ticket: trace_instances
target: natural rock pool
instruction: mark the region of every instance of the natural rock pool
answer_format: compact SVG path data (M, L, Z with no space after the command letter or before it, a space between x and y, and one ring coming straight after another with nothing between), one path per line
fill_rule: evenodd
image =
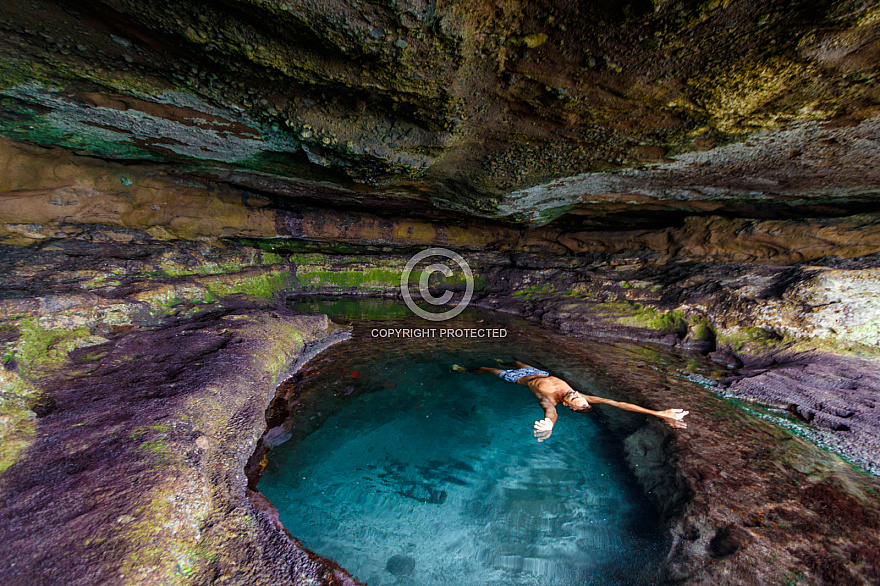
M622 440L597 413L579 414L560 407L560 418L552 437L540 444L533 436L533 423L543 415L529 389L490 377L452 373L452 363L494 365L494 358L533 360L550 369L564 363L564 376L587 394L608 395L588 355L557 354L554 348L513 328L505 339L464 339L372 338L369 324L419 326L405 317L362 321L370 307L393 313L395 305L355 303L346 308L358 321L353 339L328 350L279 390L279 400L290 405L290 418L268 434L267 444L284 442L270 452L257 488L278 508L281 522L305 547L340 564L359 580L375 586L386 584L560 584L628 584L652 582L669 545L652 495L646 494L627 464ZM455 320L457 327L490 326L476 315ZM631 432L645 426L646 418L627 415ZM316 308L332 313L339 305Z

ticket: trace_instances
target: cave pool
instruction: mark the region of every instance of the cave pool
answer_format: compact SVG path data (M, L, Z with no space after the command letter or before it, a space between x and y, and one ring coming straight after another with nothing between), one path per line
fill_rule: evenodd
M622 443L595 414L578 414L560 407L560 417L552 437L540 444L533 436L533 423L543 415L529 389L489 376L452 373L451 364L494 365L494 358L532 360L569 380L576 388L592 394L604 394L585 357L555 355L552 345L539 346L516 325L505 339L415 339L370 337L372 327L417 327L424 324L389 302L335 302L301 309L329 313L336 322L356 321L353 338L323 352L278 390L292 405L279 444L269 454L257 488L278 508L281 522L305 547L340 564L357 579L370 585L574 585L652 583L655 569L668 548L658 511L626 465ZM489 315L466 313L451 322L459 327L489 327Z

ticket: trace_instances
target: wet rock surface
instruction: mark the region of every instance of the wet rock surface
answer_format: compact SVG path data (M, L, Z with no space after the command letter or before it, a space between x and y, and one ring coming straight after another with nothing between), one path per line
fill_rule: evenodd
M789 411L799 419L817 428L815 437L821 444L829 447L866 467L874 474L880 473L880 466L875 455L880 453L880 413L877 402L880 379L878 375L877 363L825 354L810 353L804 354L779 352L751 361L734 376L721 382L726 392L736 397L749 399Z

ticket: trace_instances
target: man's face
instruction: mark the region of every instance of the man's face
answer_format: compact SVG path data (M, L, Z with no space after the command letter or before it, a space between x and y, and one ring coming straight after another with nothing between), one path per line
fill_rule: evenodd
M565 400L565 405L571 409L577 411L586 411L590 409L590 406L587 400L579 393L575 393L568 396Z

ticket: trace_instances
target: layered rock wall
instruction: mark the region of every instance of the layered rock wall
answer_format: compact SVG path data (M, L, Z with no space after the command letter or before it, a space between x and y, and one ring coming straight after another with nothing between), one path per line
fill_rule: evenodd
M573 209L624 209L635 202L691 213L710 205L736 210L784 203L793 207L847 201L875 202L878 187L876 146L878 25L877 8L865 3L634 2L621 7L612 3L450 1L446 2L298 2L248 1L217 3L35 0L6 2L1 11L0 135L118 160L172 162L195 174L248 184L273 184L275 190L321 191L323 182L333 182L330 195L354 202L387 196L487 216L542 223Z

